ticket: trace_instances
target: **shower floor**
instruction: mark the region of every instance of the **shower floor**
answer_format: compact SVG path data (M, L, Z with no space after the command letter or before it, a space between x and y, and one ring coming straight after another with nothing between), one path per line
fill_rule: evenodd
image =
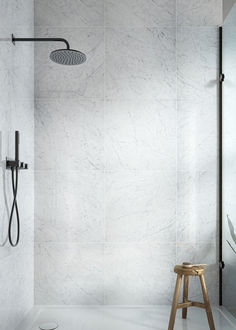
M59 324L58 330L167 330L170 310L170 306L144 307L133 308L129 307L75 307L67 306L59 307L52 306L42 307L38 306L33 309L25 320L17 330L38 330L39 324L46 322L55 322ZM177 311L175 330L204 330L209 329L204 310L195 308L189 309L188 320L181 320L181 311ZM230 321L230 315L225 315L221 309L214 307L213 311L216 330L229 330L236 329L236 325L234 325L232 319Z

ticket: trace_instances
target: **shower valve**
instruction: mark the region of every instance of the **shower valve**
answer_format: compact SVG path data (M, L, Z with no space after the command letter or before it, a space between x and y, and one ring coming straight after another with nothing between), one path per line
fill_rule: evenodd
M6 159L6 169L14 169L23 170L28 169L28 164L23 162L20 162L19 159L19 131L15 131L15 160L11 160L7 158Z
M6 159L6 168L9 169L14 168L18 168L19 170L23 170L28 169L28 164L26 163L14 160Z

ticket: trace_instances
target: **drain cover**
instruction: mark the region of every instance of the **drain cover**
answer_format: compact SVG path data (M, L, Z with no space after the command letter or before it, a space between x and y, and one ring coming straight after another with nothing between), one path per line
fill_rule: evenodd
M49 322L47 323L41 324L39 327L39 329L44 330L54 330L58 328L58 324L54 322Z

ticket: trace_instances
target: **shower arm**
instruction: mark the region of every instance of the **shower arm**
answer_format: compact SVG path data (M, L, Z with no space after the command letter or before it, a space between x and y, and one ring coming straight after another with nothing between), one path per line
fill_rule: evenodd
M13 34L12 35L12 42L15 46L15 42L27 42L25 41L34 42L46 42L48 41L53 42L51 41L56 42L64 42L66 45L67 49L71 49L70 48L69 42L66 39L62 38L15 38Z

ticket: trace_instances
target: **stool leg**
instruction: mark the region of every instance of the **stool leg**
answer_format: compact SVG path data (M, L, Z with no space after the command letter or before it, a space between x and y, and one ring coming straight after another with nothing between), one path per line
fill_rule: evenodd
M215 330L214 322L211 309L208 295L205 282L204 275L200 275L200 279L202 290L204 300L206 311L207 316L210 329L211 330Z
M182 275L179 275L178 273L177 277L175 289L173 300L171 312L169 323L168 330L172 330L174 329L174 325L175 321L177 307L181 284L182 279Z
M183 302L187 302L188 300L188 290L189 280L189 276L187 275L185 275L184 278L183 294ZM182 311L182 318L185 319L187 318L187 308L183 308Z

